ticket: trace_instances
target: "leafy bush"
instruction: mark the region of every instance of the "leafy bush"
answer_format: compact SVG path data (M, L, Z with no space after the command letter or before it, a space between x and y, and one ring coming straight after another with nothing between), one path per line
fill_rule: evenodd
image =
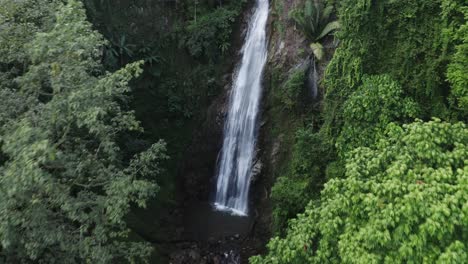
M304 89L306 77L305 71L302 69L297 69L292 72L289 76L285 83L279 87L279 91L277 91L278 96L280 101L286 109L290 110L295 109L300 101L301 95Z
M214 60L227 51L230 47L233 24L240 13L243 1L235 1L234 3L224 7L219 7L214 10L203 15L196 19L192 20L190 24L186 27L187 34L184 40L185 45L188 49L191 55L199 58L204 56L211 60Z
M277 179L272 189L271 199L273 203L273 231L280 232L286 225L288 219L292 218L302 211L310 200L317 197L321 189L323 183L325 167L330 157L330 148L323 139L321 134L315 133L308 127L297 130L289 167L285 174Z
M461 114L466 117L468 114L468 21L453 32L454 38L461 42L456 46L456 50L447 69L447 77L452 86L452 95L451 99L455 108L458 108ZM454 6L454 10L463 10L465 20L468 20L468 8L463 9L459 6Z
M310 202L304 213L291 222L287 236L283 239L276 237L269 242L267 255L252 257L249 261L254 264L266 263L270 264L339 263L468 263L468 215L466 205L468 201L468 182L466 162L468 158L468 130L464 123L451 124L435 120L426 123L419 121L401 127L392 123L388 126L386 135L372 148L356 148L346 163L346 177L342 179L333 179L328 182L321 194L320 202Z
M344 124L336 143L339 154L343 157L351 150L357 147L369 147L375 143L375 139L380 137L384 132L386 126L391 122L404 122L415 118L418 113L418 106L411 98L405 98L401 86L390 78L388 75L379 75L375 76L364 76L362 83L344 104L343 119Z

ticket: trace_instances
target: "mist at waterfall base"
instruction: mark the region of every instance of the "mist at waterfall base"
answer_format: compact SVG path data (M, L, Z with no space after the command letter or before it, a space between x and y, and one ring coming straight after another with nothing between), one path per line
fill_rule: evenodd
M269 6L268 0L257 0L254 13L250 20L247 35L242 50L242 58L231 91L227 118L225 122L223 144L220 154L217 175L216 191L214 205L217 210L226 211L236 215L246 216L248 212L248 200L251 177L252 162L254 158L255 146L257 134L257 122L262 90L262 74L267 59L266 28Z

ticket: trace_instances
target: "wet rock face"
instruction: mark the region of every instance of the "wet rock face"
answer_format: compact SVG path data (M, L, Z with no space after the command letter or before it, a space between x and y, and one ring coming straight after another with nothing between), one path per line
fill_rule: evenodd
M193 139L190 147L187 151L185 162L181 171L183 179L183 190L187 200L209 200L209 196L214 185L213 180L213 176L215 175L217 156L222 143L223 123L226 110L227 99L225 94L216 99L206 112L205 120L199 125L198 129L194 131Z
M256 159L258 160L254 161L252 168L251 177L251 181L255 183L260 176L262 172L263 164L261 160L262 159Z

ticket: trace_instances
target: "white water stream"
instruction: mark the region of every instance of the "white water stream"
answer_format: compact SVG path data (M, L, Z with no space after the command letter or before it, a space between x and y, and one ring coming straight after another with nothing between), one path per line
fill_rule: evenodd
M231 90L228 115L225 123L223 144L219 159L217 177L216 194L214 203L217 210L225 210L238 215L248 215L248 199L253 159L257 134L257 121L262 90L262 74L267 58L266 26L268 17L269 4L268 0L256 0L255 11L250 20L247 34L242 51L242 59Z

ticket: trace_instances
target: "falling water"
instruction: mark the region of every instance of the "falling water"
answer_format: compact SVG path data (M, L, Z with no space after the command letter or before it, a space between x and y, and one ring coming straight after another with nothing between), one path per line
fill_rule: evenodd
M256 124L261 96L261 88L262 73L267 58L266 35L266 27L269 5L268 0L256 0L255 12L250 20L248 31L242 51L242 60L231 91L228 116L225 123L223 145L220 156L217 178L215 205L218 210L226 210L239 215L248 215L248 197L252 164L256 137Z
M314 100L317 96L318 90L318 85L317 83L318 79L318 75L316 67L316 62L314 58L312 57L310 61L311 67L310 65L308 80L310 84L309 85L311 88L311 95Z

